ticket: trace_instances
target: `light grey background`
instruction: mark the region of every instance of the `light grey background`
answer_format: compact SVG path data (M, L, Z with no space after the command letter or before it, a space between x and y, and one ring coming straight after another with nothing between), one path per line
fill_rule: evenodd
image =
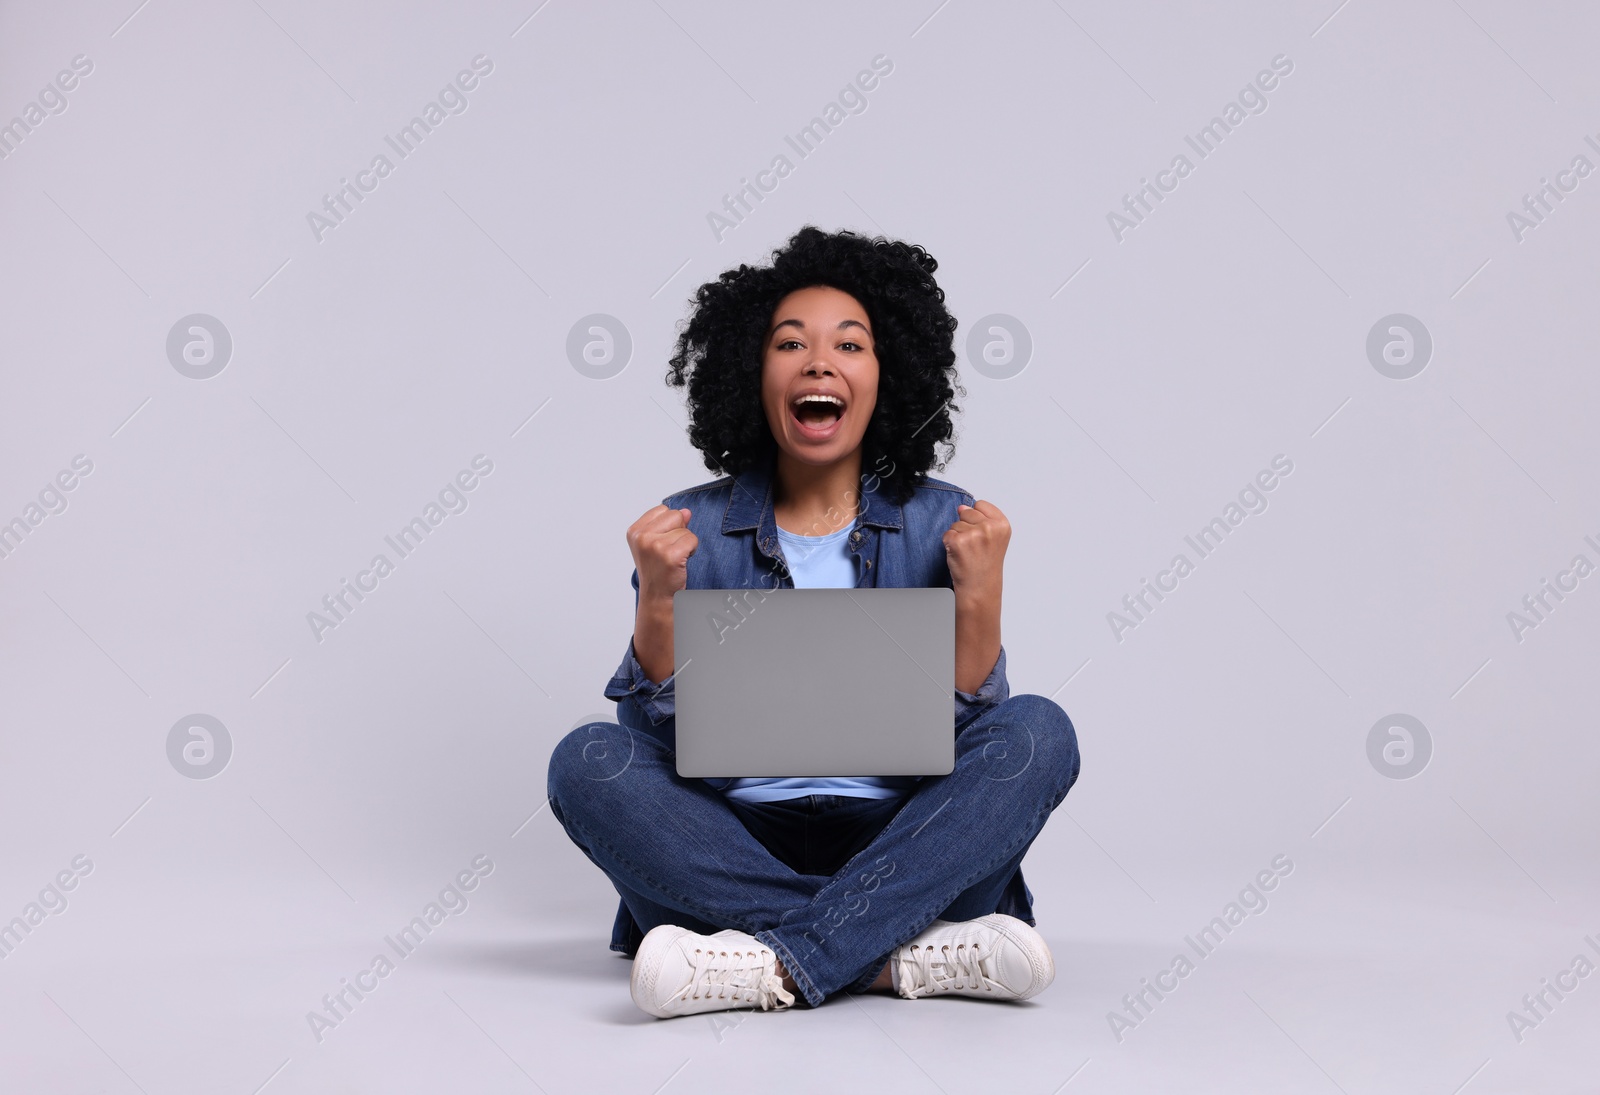
M0 961L0 1071L7 1091L670 1091L761 1077L854 1090L1510 1092L1590 1090L1600 985L1589 978L1518 1041L1506 1016L1600 937L1593 718L1600 577L1587 578L1519 641L1506 616L1600 537L1593 431L1598 177L1585 180L1520 240L1506 218L1600 133L1599 18L1586 5L1364 0L1219 5L922 2L762 9L697 3L209 4L127 0L0 10L0 123L20 113L80 53L94 70L1 161L0 521L12 521L80 453L94 469L0 564L1 920L20 915L78 854L93 862L69 898ZM940 475L1001 506L1013 523L1004 628L1013 691L1054 695L1079 728L1084 776L1026 862L1059 979L1033 1007L866 999L737 1023L646 1021L626 999L627 963L604 952L615 896L541 806L550 747L595 712L632 625L625 526L668 492L705 480L663 363L693 287L776 246L803 223L884 233L928 246L957 317L1013 316L1033 344L1026 368L998 381L964 363L959 455ZM1270 900L1120 1042L1106 1017L1279 854L1295 865ZM495 864L470 899L319 1043L305 1019L478 854ZM320 243L306 217L480 53L494 71ZM481 453L494 472L336 628L316 639L307 617ZM1107 618L1280 453L1294 472L1136 628L1116 638ZM1368 330L1395 312L1425 324L1434 355L1414 379L1389 380L1366 357ZM181 376L165 352L172 325L197 312L226 325L233 356L211 380ZM579 374L565 352L574 321L599 312L626 326L632 360L606 381ZM1369 761L1368 731L1392 713L1421 720L1433 749L1420 775L1397 781ZM219 775L193 780L168 759L169 730L197 712L226 726L233 753ZM1204 161L1184 144L1281 53L1295 69ZM881 53L894 71L803 161L784 144ZM1106 214L1185 151L1195 170L1119 243ZM782 152L795 170L720 241L707 215Z

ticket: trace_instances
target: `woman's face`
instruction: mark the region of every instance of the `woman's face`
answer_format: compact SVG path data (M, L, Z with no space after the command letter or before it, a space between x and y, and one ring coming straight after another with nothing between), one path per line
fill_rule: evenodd
M858 450L876 404L879 369L870 322L864 308L853 296L831 287L813 287L796 291L782 299L774 310L763 353L762 402L771 431L780 449L795 460L814 465L829 465Z

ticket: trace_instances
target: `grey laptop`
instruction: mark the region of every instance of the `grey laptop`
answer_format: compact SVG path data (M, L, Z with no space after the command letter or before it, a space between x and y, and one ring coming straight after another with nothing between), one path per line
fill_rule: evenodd
M954 764L954 594L947 588L818 588L814 589L679 590L674 596L674 636L677 772L684 777L911 776L950 774Z

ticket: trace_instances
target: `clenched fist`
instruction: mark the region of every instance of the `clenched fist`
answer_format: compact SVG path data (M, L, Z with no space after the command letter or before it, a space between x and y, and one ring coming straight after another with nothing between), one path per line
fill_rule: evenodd
M629 527L626 537L639 577L641 601L649 600L670 602L674 592L687 588L687 561L698 545L698 537L686 526L691 512L686 509L670 509L658 503Z
M944 533L943 542L954 588L958 594L981 597L998 596L1001 585L1003 562L1011 533L1009 522L1000 509L988 501L978 500L975 506L959 506L957 521Z

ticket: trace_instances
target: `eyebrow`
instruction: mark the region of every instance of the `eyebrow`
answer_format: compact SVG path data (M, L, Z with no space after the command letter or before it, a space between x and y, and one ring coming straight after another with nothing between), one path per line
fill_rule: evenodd
M806 330L803 322L798 319L791 318L781 321L774 325L769 335L786 326L791 326L802 331ZM842 330L852 327L861 329L871 336L871 330L864 324L851 318L840 321L835 330Z

